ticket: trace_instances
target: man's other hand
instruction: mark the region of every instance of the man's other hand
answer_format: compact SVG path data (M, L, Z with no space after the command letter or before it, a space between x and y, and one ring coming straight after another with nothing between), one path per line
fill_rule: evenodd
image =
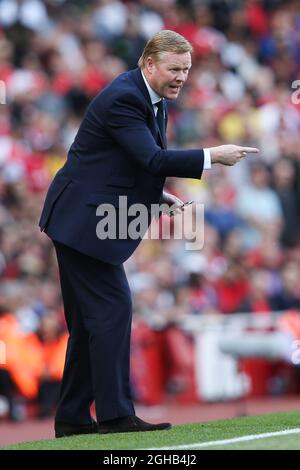
M169 211L165 213L171 217L172 216L181 212L184 202L174 195L171 194L164 191L163 190L163 194L162 203L163 203L168 205L170 209Z

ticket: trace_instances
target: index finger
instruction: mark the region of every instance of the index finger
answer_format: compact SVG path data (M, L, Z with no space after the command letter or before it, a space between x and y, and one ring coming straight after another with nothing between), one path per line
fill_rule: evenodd
M240 147L240 149L239 150L243 152L250 153L259 153L259 149L258 148L246 147Z

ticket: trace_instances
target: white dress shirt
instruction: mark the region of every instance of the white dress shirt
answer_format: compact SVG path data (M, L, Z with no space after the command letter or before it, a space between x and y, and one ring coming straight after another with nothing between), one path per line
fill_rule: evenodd
M156 103L157 103L163 99L152 89L142 71L141 71L145 84L149 93L150 97L152 103L155 116L157 115L157 111L158 109L156 105ZM211 169L211 161L210 150L207 148L204 149L204 169Z

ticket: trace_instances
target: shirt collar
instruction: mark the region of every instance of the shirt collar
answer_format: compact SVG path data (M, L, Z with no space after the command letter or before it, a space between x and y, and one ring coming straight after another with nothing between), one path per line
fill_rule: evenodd
M148 91L149 93L152 105L154 105L158 103L158 102L162 100L162 98L152 89L142 71L141 72L141 73Z

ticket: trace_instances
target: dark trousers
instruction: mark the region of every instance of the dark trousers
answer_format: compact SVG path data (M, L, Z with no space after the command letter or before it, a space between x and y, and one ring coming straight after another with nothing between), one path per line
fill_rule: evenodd
M78 424L87 424L91 422L90 407L95 399L97 422L135 414L131 396L129 372L130 350L130 340L132 313L131 295L123 265L115 266L90 257L59 243L54 242L57 256L66 321L70 335L67 348L66 357L59 402L56 414L56 421Z

